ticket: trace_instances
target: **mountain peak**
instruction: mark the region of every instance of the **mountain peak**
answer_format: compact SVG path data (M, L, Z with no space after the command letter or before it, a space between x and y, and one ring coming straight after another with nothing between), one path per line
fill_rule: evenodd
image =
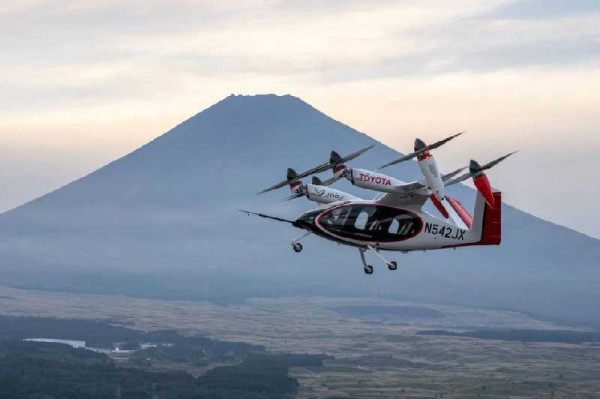
M221 101L234 100L254 100L263 101L268 100L266 101L273 100L291 100L300 102L304 104L304 101L297 97L290 94L285 94L281 95L273 93L253 94L233 94L233 93L221 100Z
M237 94L231 94L205 110L198 114L199 115L208 110L208 112L221 109L228 109L232 111L248 110L256 112L276 112L285 109L303 109L307 110L310 109L319 113L320 112L298 97L288 94L281 95L273 94L257 94L253 95Z

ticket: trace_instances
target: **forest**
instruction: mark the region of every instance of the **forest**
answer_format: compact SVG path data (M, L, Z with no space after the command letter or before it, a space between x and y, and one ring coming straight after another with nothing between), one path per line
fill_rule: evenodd
M199 336L185 337L174 331L147 332L121 327L115 327L100 321L66 320L38 318L0 317L0 398L19 399L87 398L92 399L125 398L172 399L195 398L228 399L232 398L265 399L285 398L294 393L298 386L297 380L288 376L288 368L293 367L321 367L327 357L322 355L286 354L273 354L265 353L264 347L236 342L226 342ZM81 348L76 349L66 344L23 341L23 338L42 337L47 338L85 340L94 338L106 345L115 345L119 342L128 342L132 347L142 342L161 342L169 345L159 345L134 352L127 364L116 363L108 355ZM239 360L236 364L212 368L203 376L196 378L184 371L160 371L152 369L151 362L162 358L176 362L194 364L201 362L208 363L215 359L232 361ZM141 358L150 359L148 363L140 362Z

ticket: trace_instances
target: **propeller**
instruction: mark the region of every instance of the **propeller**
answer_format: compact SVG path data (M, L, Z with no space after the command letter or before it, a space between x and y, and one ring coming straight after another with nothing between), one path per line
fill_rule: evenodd
M293 194L285 199L288 201L292 199L301 197L306 195L308 198L308 191L306 186L298 177L298 175L293 168L288 168L286 175L286 182L290 187L293 193Z
M465 132L460 132L458 133L429 145L427 145L421 140L417 138L414 145L414 152L413 152L386 164L378 168L378 170L409 160L416 157L419 157L427 153L428 151L439 147L453 139L463 134Z
M293 199L299 198L303 196L308 196L308 193L305 185L302 185L299 191L285 198L286 201L289 201Z
M442 175L442 180L444 183L452 178L457 175L465 169L466 169L466 167L462 167L457 169L452 172L445 174Z
M510 153L496 159L482 166L477 161L473 160L470 161L469 172L456 178L451 180L446 183L447 186L456 184L464 181L470 178L475 178L483 174L484 171L489 169L495 166L502 161L509 157L518 152L519 151L515 151Z
M303 172L297 174L291 181L287 179L259 192L258 194L262 194L283 187L288 184L293 183L303 178L317 173L321 173L350 161L356 158L374 147L376 145L370 145L346 156L342 157L333 150L331 154L330 161L322 164Z
M321 180L321 179L315 176L313 176L312 180L312 184L315 185L324 186L328 186L332 184L340 179L345 176L343 174L339 174L341 175L331 177L331 178L325 180Z
M491 168L512 155L518 152L519 151L514 151L510 153L496 159L482 166L477 163L476 161L472 160L471 159L470 165L469 167L471 172L475 172L479 173L483 171Z

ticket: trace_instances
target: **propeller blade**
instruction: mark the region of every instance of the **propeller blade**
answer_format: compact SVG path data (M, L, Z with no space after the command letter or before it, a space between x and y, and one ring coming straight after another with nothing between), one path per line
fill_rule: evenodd
M286 198L284 199L287 201L304 196L308 197L308 189L306 185L302 184L296 189L296 190L293 194Z
M375 144L368 146L344 157L343 157L339 163L346 163L358 157L364 153L375 147Z
M413 153L408 154L400 158L390 162L377 168L377 170L383 169L390 166L409 160L417 156L418 154L417 152L413 152Z
M295 193L285 198L286 201L289 201L294 199L299 198L305 195L304 193Z
M514 151L501 157L486 164L482 166L480 170L486 170L491 168L507 158L518 152L519 151Z
M322 182L319 178L319 183L315 183L315 181L313 181L312 185L328 186L332 184L337 181L343 177L343 175L338 175L340 176L335 176L323 181Z
M453 135L449 137L436 142L427 146L423 149L421 151L434 149L439 147L443 145L453 139L465 133L466 132L460 132L458 133Z
M472 176L470 172L467 172L467 173L451 180L445 182L445 186L449 186L460 183L468 179Z
M442 175L442 181L445 182L450 179L457 175L461 172L466 169L466 167L462 167L452 172L445 174Z
M451 186L455 184L461 183L466 180L470 177L472 176L470 172L468 172L463 175L451 180L449 180L443 184L446 186Z
M268 188L257 193L257 195L258 195L283 187L288 184L288 181L286 180L283 181L278 183Z
M470 166L470 171L467 173L449 181L444 184L447 186L453 185L464 181L470 178L475 177L479 175L484 171L489 169L497 165L497 164L518 152L519 151L515 151L510 153L496 159L482 166L481 166L475 161L471 161Z
M314 174L321 173L356 158L374 147L376 145L371 145L344 157L340 158L334 162L327 162L310 169L301 173L297 173L293 179L289 179L278 183L266 189L261 191L256 194L261 194L283 187L288 184Z
M306 171L298 174L296 178L303 178L313 174L321 173L333 168L339 165L347 162L356 158L374 147L376 145L371 145L344 157L343 157L334 162L327 162Z
M290 220L274 216L272 216L260 213L252 212L244 210L239 210L239 211L248 215L254 215L265 218L288 223L294 224L295 222Z
M439 147L453 139L463 134L465 132L460 132L458 133L429 145L424 146L418 150L408 154L402 157L380 167L377 169L382 169L387 167L393 165L406 161L421 155L428 151Z

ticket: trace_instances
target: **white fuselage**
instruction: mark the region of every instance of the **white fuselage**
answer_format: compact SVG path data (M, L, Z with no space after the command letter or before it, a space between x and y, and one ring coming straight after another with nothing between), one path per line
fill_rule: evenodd
M315 210L304 213L295 222L297 227L303 228L317 235L342 244L359 247L371 247L383 250L398 251L428 250L473 245L481 241L485 222L485 212L492 213L482 196L478 194L472 228L467 229L456 226L413 207L400 207L385 205L375 201L364 200L335 204L323 210ZM488 223L500 223L499 207L494 219Z
M469 230L462 229L426 213L405 208L395 208L379 205L369 201L359 201L332 207L321 214L315 221L316 227L323 233L336 241L355 246L371 246L384 250L403 251L427 249L436 249L464 244L479 240L481 237L473 237ZM371 207L391 214L378 219L370 220L366 216L364 224L360 219L360 214L369 215ZM347 208L350 214L356 213L355 220L351 217L344 220L337 220L333 217L327 217L338 212L342 213ZM398 225L393 221L395 212Z
M405 182L383 174L363 169L354 168L348 171L351 174L350 181L355 185L362 188L382 192L387 192L391 193L396 191L394 188L405 184Z
M419 159L418 162L419 167L424 177L428 187L432 194L435 195L441 202L445 196L445 192L443 180L438 168L437 163L434 157L428 154L427 155Z
M324 186L309 184L306 186L307 190L307 196L309 200L322 204L330 204L336 202L344 202L356 200L359 200L359 198L345 192Z

